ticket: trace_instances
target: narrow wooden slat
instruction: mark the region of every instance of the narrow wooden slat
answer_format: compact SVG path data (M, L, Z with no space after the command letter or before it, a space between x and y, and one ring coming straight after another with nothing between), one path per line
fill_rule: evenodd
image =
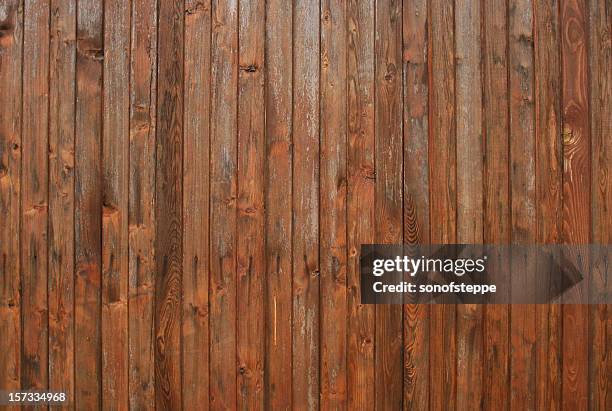
M197 404L200 409L207 410L209 405L209 320L208 311L209 269L210 265L209 252L209 205L210 183L209 179L210 133L210 55L211 27L211 2L188 0L185 4L184 110L183 183L184 190L183 211L183 272L182 295L182 336L183 404Z
M560 92L561 88L560 75L558 1L534 2L535 63L534 68L536 80L535 84L536 180L536 199L537 205L536 216L537 230L536 241L541 244L557 243L561 241L562 195L562 150L560 138L561 129L560 104ZM561 405L561 305L537 305L536 349L536 408L559 409Z
M427 244L430 240L429 165L428 153L429 149L429 73L428 4L427 0L403 0L403 22L404 128L404 198L403 203L404 213L403 230L404 242L410 244ZM404 313L404 410L418 410L429 409L429 323L430 307L426 305L405 305Z
M533 5L531 0L510 0L508 14L509 114L510 158L511 166L510 171L512 208L511 213L511 241L516 244L533 244L536 240L535 144L534 80L533 19ZM510 365L510 410L535 410L536 404L535 392L536 378L536 305L514 305L511 310L511 323L510 344L511 348ZM521 285L513 281L512 288L529 287L534 284Z
M263 0L248 2L240 1L239 23L238 129L237 268L237 335L238 387L237 408L244 410L261 410L264 406L264 377L265 317L263 296L265 279L265 244L260 237L265 228L264 186L266 175L260 171L265 169L266 150L265 129L265 105L259 103L264 100L264 80L265 4ZM289 183L291 178L283 177Z
M294 228L293 233L293 308L292 325L293 329L292 362L292 401L295 409L308 410L317 410L319 406L319 281L319 179L319 62L320 30L319 3L307 0L296 0L294 4L293 33L293 148L293 202L292 207Z
M24 31L23 52L25 57L23 63L23 115L22 144L25 148L22 153L21 230L21 275L22 319L23 331L22 336L21 389L42 389L48 386L48 328L47 305L47 261L48 173L48 117L49 103L48 99L49 85L48 73L49 65L49 4L42 1L29 1L24 4Z
M591 241L596 244L612 244L612 214L610 204L612 204L612 180L610 176L612 153L612 122L612 72L609 68L612 64L612 42L610 38L612 15L612 6L608 0L589 1L588 28L589 97L591 141ZM612 305L589 306L589 334L588 338L589 352L589 409L594 410L605 410L612 407L610 368L612 352L610 340ZM603 280L598 276L591 276L592 289L598 287L603 290ZM603 266L604 262L600 260L591 263Z
M456 239L457 203L456 188L457 172L456 168L455 101L454 36L453 3L442 0L431 0L429 16L430 26L429 40L431 65L429 66L430 90L430 124L429 157L432 161L429 172L430 184L430 239L433 244L455 243ZM456 409L456 347L455 343L456 325L456 309L454 305L436 305L431 307L430 322L430 404L431 410Z
M374 2L349 1L347 11L348 44L347 83L348 171L347 215L348 273L347 277L348 289L348 321L347 381L348 409L375 409L375 365L374 361L375 317L375 307L360 304L360 273L359 264L361 244L370 244L375 242L375 221L374 116Z
M102 216L101 154L102 136L102 112L103 38L103 2L92 0L79 0L77 6L76 107L75 143L75 265L75 407L86 407L92 409L102 409L101 326L100 322L101 304L101 281L102 249L101 238Z
M510 198L508 112L508 83L507 0L502 0L482 1L483 11L483 30L481 42L483 50L485 152L484 225L483 244L509 244L511 227L510 222ZM484 312L482 404L484 409L508 410L510 404L509 395L509 319L510 307L506 305L488 305L483 308ZM504 278L498 283L499 287L510 284L510 278Z
M402 1L390 0L377 2L375 12L375 141L376 183L375 187L376 215L376 243L401 244L403 239L403 181L403 134L402 75L403 64L402 55ZM403 400L403 358L402 354L403 336L403 326L402 307L398 305L381 305L376 307L376 327L375 350L376 378L376 409L401 409Z
M571 244L588 244L590 239L590 210L591 184L589 112L588 105L587 6L586 0L568 0L561 2L560 19L562 80L563 162L563 242ZM563 305L562 375L562 409L567 410L587 410L588 403L588 307L584 305ZM586 291L585 287L579 287L571 291Z
M210 340L210 409L231 409L236 407L237 390L236 343L236 200L237 192L237 97L238 65L238 4L234 1L223 0L213 3L212 16L211 69L211 80L210 173L210 269L209 294L210 316L209 324Z
M325 0L321 2L321 93L320 97L321 119L320 131L321 141L320 168L321 166L320 221L321 307L321 322L320 326L321 342L321 409L344 409L347 405L346 323L347 311L346 275L347 267L346 230L347 164L346 77L347 72L346 23L346 4L342 2Z
M120 410L128 410L128 308L127 304L128 282L128 214L129 107L130 17L130 2L107 0L104 4L104 63L102 164L103 168L102 191L103 200L102 221L102 365L103 369L102 396L104 407Z
M3 337L0 342L0 387L7 390L21 388L21 328L20 309L22 305L20 293L20 210L21 171L22 77L23 27L23 3L19 0L0 2L0 87L3 91L0 95L0 105L2 112L0 119L0 333Z
M159 2L158 34L158 87L157 114L155 204L156 209L155 260L155 402L157 409L179 409L182 403L182 387L181 316L183 256L182 245L182 172L183 154L182 150L183 136L183 96L184 1L180 0Z
M49 283L48 287L49 319L49 390L65 392L72 402L74 398L74 276L74 199L75 109L76 9L74 0L53 1L51 12L50 74L49 155Z
M455 82L456 86L455 105L456 114L457 222L457 243L483 244L483 220L484 216L483 203L484 165L483 160L485 149L483 145L483 105L482 60L481 5L479 1L455 0ZM457 343L457 409L478 409L482 401L483 355L483 307L479 305L457 305Z
M154 371L154 298L155 270L155 156L156 117L157 7L157 0L133 0L132 5L130 64L130 116L129 120L130 132L129 155L129 294L128 298L129 314L128 336L129 356L129 403L131 409L144 409L151 406L155 402Z

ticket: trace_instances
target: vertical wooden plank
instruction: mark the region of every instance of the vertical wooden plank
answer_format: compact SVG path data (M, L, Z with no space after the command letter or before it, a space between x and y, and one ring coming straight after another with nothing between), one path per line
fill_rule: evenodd
M21 201L22 208L21 225L22 320L23 332L22 336L21 389L42 389L48 386L48 348L47 283L48 254L47 243L48 191L48 149L49 71L49 3L41 1L26 1L24 5L24 39L23 52L26 57L23 61L23 116L22 143L24 147L22 161L23 178L22 182Z
M130 2L114 0L105 0L104 5L104 50L103 127L102 160L103 171L102 188L102 311L101 315L102 329L102 361L103 373L102 400L105 408L124 410L128 409L128 309L127 305L128 279L128 214L129 107L130 15Z
M535 117L536 125L536 201L537 243L557 243L561 241L562 195L562 150L560 138L561 129L560 102L560 73L558 13L558 1L534 2L535 95L536 99ZM559 409L561 404L561 307L557 305L537 305L536 351L536 408Z
M266 149L265 130L265 105L257 103L264 101L264 53L265 31L265 3L261 0L256 1L240 1L239 23L238 134L237 264L237 335L238 387L237 408L245 410L259 410L264 408L263 394L265 330L265 316L263 299L265 276L265 242L260 240L265 228L265 216L264 195L265 173L260 172L265 168ZM283 176L289 185L290 178Z
M293 53L293 162L293 223L294 227L292 240L293 270L293 308L292 383L293 387L292 400L294 408L302 410L319 410L319 284L320 280L318 243L319 237L319 105L320 24L319 3L307 0L296 0L294 4Z
M612 244L612 179L610 175L610 163L612 159L612 122L612 72L609 68L612 64L612 41L610 37L612 14L612 4L607 0L589 1L588 35L589 43L588 53L589 73L591 148L591 228L591 242L598 244ZM610 346L610 327L612 312L612 307L608 305L589 306L589 408L593 410L606 410L612 406L612 396L610 392L610 360L612 353ZM597 279L592 276L593 286Z
M429 148L429 88L428 73L429 69L428 12L428 0L403 0L403 41L404 111L404 197L403 201L404 215L403 230L404 242L410 244L427 244L430 240L429 164L428 152ZM429 324L430 306L413 304L404 306L404 410L418 410L429 409Z
M292 190L292 146L292 3L287 1L275 0L267 3L266 16L266 101L266 159L266 246L267 300L266 317L268 332L266 336L266 408L279 409L289 409L292 403L291 392L291 338L292 333L291 304L292 287L291 246L292 225L291 218Z
M209 293L210 315L210 408L215 409L231 409L236 407L237 389L236 348L236 227L237 165L237 119L238 53L238 3L234 0L223 0L213 3L212 13L211 74L210 177L210 286Z
M183 404L198 404L198 408L205 410L209 407L209 332L208 293L210 260L209 255L209 205L210 183L209 179L210 133L210 107L211 1L202 2L190 0L185 1L184 109L183 184L184 189L183 212L183 270L182 299L183 393Z
M588 244L590 239L590 171L590 136L589 132L587 30L587 0L566 0L561 2L560 23L562 80L563 162L563 242L571 244ZM587 410L588 403L588 307L584 305L563 305L562 375L562 409L567 410Z
M457 243L483 244L483 203L484 165L483 160L485 149L483 145L483 105L482 62L481 5L479 1L455 0L455 79L456 89L455 102L456 118L457 218ZM480 407L482 399L483 357L483 306L471 305L457 305L457 361L457 409L476 409Z
M347 15L348 44L347 83L348 171L347 215L348 275L348 326L347 381L348 409L375 409L375 369L374 350L375 328L375 307L360 304L360 273L359 264L361 244L371 244L375 242L375 180L374 157L375 153L374 136L374 2L349 1Z
M347 150L346 87L347 61L346 32L346 4L340 1L324 0L321 4L321 129L321 154L320 165L321 169L320 252L321 278L321 409L343 409L347 407L346 384L347 372L346 355L346 320L347 314L346 273L347 268L346 239Z
M430 184L430 227L431 243L436 244L454 243L456 239L457 203L456 192L457 188L455 114L454 24L453 3L442 0L431 0L429 18L431 22L429 35L431 64L429 68L430 88L430 124L429 157L432 161L429 172ZM430 407L434 410L448 409L454 411L456 404L456 347L455 343L456 325L456 309L454 305L436 305L431 307L430 326Z
M509 107L508 102L508 20L506 0L482 1L483 11L483 30L481 42L483 46L484 105L485 147L484 225L483 244L510 244L510 178L508 120ZM482 392L484 409L508 410L509 403L509 313L510 307L506 305L486 305L484 309L483 328L483 375Z
M403 190L403 154L402 51L402 5L400 0L387 0L376 3L375 16L375 132L376 140L375 147L376 181L375 193L376 203L376 243L402 244L403 236ZM398 305L381 305L376 307L376 404L376 409L401 409L403 400L403 358L402 354L403 334L402 307Z
M532 0L510 0L508 9L509 97L509 116L511 196L512 203L511 218L512 223L511 232L512 242L518 244L533 244L536 240L536 180L535 149L536 145L534 99L534 80L533 5ZM511 308L510 361L510 410L536 410L535 388L536 382L536 305L516 305Z
M101 385L102 380L101 357L101 329L100 324L101 302L101 266L102 262L101 247L102 206L101 165L102 120L103 22L103 3L95 0L79 0L77 6L76 110L75 143L75 271L75 342L79 342L75 349L75 407L102 408Z
M21 327L20 310L22 305L20 291L20 198L22 99L22 59L23 37L23 2L18 0L0 2L0 87L3 91L0 95L0 104L3 114L0 118L0 333L4 336L0 341L0 380L0 387L7 390L21 388Z
M49 297L49 390L66 392L72 402L74 398L74 277L74 192L75 112L76 4L74 0L61 0L52 2L51 17L50 72L49 158Z
M132 5L130 65L130 103L129 186L129 316L129 401L131 409L145 409L155 403L154 368L154 296L155 274L155 175L156 153L155 149L156 121L157 0L133 0Z
M156 182L156 213L155 261L156 265L155 292L155 402L157 409L178 409L182 407L181 373L182 369L181 334L181 318L183 254L182 247L182 187L183 139L183 71L184 37L184 2L180 0L159 2L158 35L158 81Z

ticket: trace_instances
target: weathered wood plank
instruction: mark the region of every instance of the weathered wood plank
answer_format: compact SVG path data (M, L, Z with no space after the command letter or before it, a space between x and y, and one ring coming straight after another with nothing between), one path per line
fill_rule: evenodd
M0 119L0 333L4 336L0 341L0 386L8 390L21 388L21 340L22 330L21 326L20 261L20 210L22 145L21 140L22 110L22 64L23 42L23 5L21 0L12 0L0 2L0 87L3 91L0 95L0 105L2 112Z
M261 234L265 229L265 211L264 196L265 174L260 171L265 169L266 150L265 129L265 105L257 103L264 100L264 80L265 4L263 0L240 2L239 17L239 54L238 101L238 190L237 208L237 333L238 389L237 408L244 410L262 410L264 406L264 378L265 316L263 296L265 279L265 243L261 240ZM290 176L281 176L289 184ZM289 347L291 342L285 342Z
M237 184L237 96L238 74L238 6L236 1L224 0L213 3L212 15L211 76L210 179L210 269L209 294L210 314L209 327L210 348L210 405L211 409L232 409L236 407L237 390L236 341L236 210Z
M155 208L156 221L155 244L155 402L157 409L178 409L182 408L181 314L183 258L182 241L183 230L182 207L183 195L182 191L183 139L183 102L184 2L180 0L159 2L158 33L158 82L156 155Z
M74 230L74 194L75 116L76 2L72 0L60 0L52 3L51 14L50 72L49 152L49 283L48 287L49 321L49 390L62 391L73 401L75 380L74 369Z
M129 294L128 298L129 310L129 342L129 404L131 409L144 409L153 405L155 400L154 349L154 296L155 274L155 177L156 158L155 139L156 134L157 16L157 0L133 0L132 5L130 66L130 114L129 175Z
M187 0L185 4L184 109L183 184L184 189L183 212L183 269L182 300L183 404L198 404L198 409L207 410L209 405L209 299L209 278L210 260L209 256L210 238L209 206L210 190L210 78L211 72L210 58L212 10L210 1Z
M104 4L104 63L102 164L103 168L102 189L102 310L101 314L102 330L102 365L103 369L102 400L105 408L120 410L128 410L128 269L128 211L129 135L129 101L130 23L131 11L128 3L116 0L106 0Z
M319 3L307 0L298 0L294 2L293 73L293 201L292 208L294 229L292 241L293 269L293 297L292 400L295 409L310 410L319 410L319 356L320 352L319 319L319 288L320 284L319 257L319 96L320 32Z
M321 1L321 122L320 129L321 141L320 164L321 169L320 222L321 306L321 322L320 326L321 344L321 409L343 409L347 407L346 321L347 314L346 273L347 268L346 239L347 153L346 88L347 61L346 32L346 4L341 1Z
M101 322L100 317L101 308L102 224L102 166L101 162L102 128L102 119L103 33L103 2L92 0L80 0L77 5L76 106L75 147L75 291L75 341L80 342L75 348L75 408L84 407L101 410L102 406Z
M360 304L360 273L359 264L361 244L370 244L375 242L375 176L374 161L375 151L374 140L375 136L374 127L374 6L373 2L349 1L347 9L347 51L348 55L347 68L347 118L348 136L347 159L348 163L347 224L348 265L347 272L348 296L348 316L347 381L348 409L375 409L375 368L374 351L375 329L375 307Z

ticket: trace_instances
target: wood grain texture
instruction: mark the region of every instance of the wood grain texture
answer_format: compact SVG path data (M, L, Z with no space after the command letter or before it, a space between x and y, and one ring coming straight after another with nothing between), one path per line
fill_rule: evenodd
M265 381L266 408L279 409L290 409L292 405L291 361L292 335L292 248L291 243L293 230L291 215L292 193L292 96L293 89L292 78L292 20L293 6L290 2L276 0L267 2L265 39L266 49L266 86L265 90L266 130L266 208L265 233L267 292L266 310L267 320L266 345L266 367L268 371Z
M0 3L0 86L4 89L0 96L0 105L2 112L0 119L0 216L0 307L0 333L4 336L0 341L0 387L7 389L18 389L21 385L21 337L22 333L21 320L20 219L22 135L22 64L23 42L23 3L17 0Z
M130 22L131 12L129 3L109 0L104 2L104 63L102 168L102 315L102 365L105 376L102 389L103 406L119 410L128 410L128 263L128 198L129 148L129 99L130 81L129 74L130 52Z
M182 394L184 404L201 404L202 409L207 409L210 383L208 370L209 366L209 350L201 347L209 347L209 274L210 260L209 256L210 234L209 206L210 186L210 88L199 87L198 84L209 84L211 72L210 59L211 2L185 1L184 99L183 184L183 225L182 340L182 377L183 381Z
M130 59L130 90L129 191L128 217L129 237L128 344L129 407L133 409L143 409L155 402L154 345L154 336L155 272L155 201L156 139L157 43L157 4L155 0L133 0L132 5Z
M182 405L182 356L181 331L183 252L182 186L183 174L183 113L184 101L183 78L184 28L184 5L182 0L160 2L158 19L159 31L158 43L157 114L155 205L156 226L155 241L155 338L155 403L157 409L179 409Z
M50 26L49 108L49 195L48 246L49 260L48 277L49 331L49 388L58 391L64 391L73 399L75 381L74 366L74 204L75 108L76 4L73 0L52 2Z
M319 332L320 316L319 213L320 144L319 135L320 114L319 107L320 73L320 31L319 4L308 0L299 0L294 2L293 17L293 146L292 217L293 221L292 248L293 290L292 333L292 400L294 409L307 410L315 410L319 408L320 376L319 372L320 338Z
M75 388L75 407L102 408L101 309L102 231L102 163L102 96L103 56L103 5L97 0L78 1L77 8L75 142L75 209L74 213L75 233L75 344Z
M375 30L377 34L375 41L375 154L376 173L375 198L376 243L386 243L397 244L403 242L403 144L402 73L403 64L402 53L402 3L398 0L376 2ZM376 409L401 409L403 401L403 316L402 307L398 305L378 305L376 309L375 360L376 369L375 373Z
M355 1L350 1L347 6L347 60L347 121L348 133L347 172L348 176L347 209L347 247L348 252L347 269L348 302L347 357L347 381L348 409L373 409L375 405L375 375L374 352L375 328L375 307L361 304L359 259L361 255L360 245L375 242L375 169L374 162L375 150L374 115L374 4Z

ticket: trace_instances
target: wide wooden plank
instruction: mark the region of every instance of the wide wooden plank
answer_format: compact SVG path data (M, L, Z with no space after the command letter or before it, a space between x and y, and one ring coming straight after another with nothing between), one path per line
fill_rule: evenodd
M428 244L430 237L429 169L429 69L428 2L424 0L403 0L403 60L404 94L403 101L404 111L404 196L403 203L404 213L403 230L404 242L410 244ZM404 410L429 409L429 324L430 306L413 304L404 306Z
M49 273L48 297L49 311L49 390L65 392L73 402L75 381L74 374L74 248L74 199L75 109L76 9L74 0L66 0L53 3L50 22L52 35L50 44L49 133Z
M484 37L481 32L481 5L479 1L455 0L455 84L456 136L457 200L457 243L483 244L484 211L483 207L484 167L483 160L485 149L483 142L483 96L481 43ZM457 409L477 409L482 402L483 354L483 306L467 304L457 306L456 342L457 352Z
M131 11L128 3L119 0L109 0L104 2L104 55L103 122L102 163L103 167L102 194L103 198L102 223L102 364L104 375L102 387L102 400L105 408L124 410L128 409L128 270L128 211L129 109L129 77L130 17Z
M49 86L49 4L43 1L29 1L24 4L23 54L29 57L23 59L23 111L22 144L25 148L22 152L21 219L21 283L23 339L22 344L21 380L20 389L42 389L48 385L48 340L47 289L48 249L47 245L48 191L48 122L49 102L48 98Z
M0 387L8 390L21 388L21 320L20 313L22 305L20 291L20 213L21 165L22 147L21 143L22 107L22 59L23 37L23 6L21 0L13 0L0 2L0 87L3 91L0 95L0 105L2 112L0 120L0 333L4 336L0 341Z
M209 269L210 265L209 250L210 226L209 222L210 168L209 160L210 152L210 82L211 1L202 2L189 0L185 2L184 112L183 175L183 272L182 295L182 356L183 404L197 404L200 409L209 409L209 332L208 311Z
M157 2L153 0L133 0L132 5L130 64L130 116L129 120L130 132L129 155L129 293L128 297L129 311L128 338L129 360L129 404L131 409L145 409L155 402L154 367L154 295L155 273L155 166L156 162L155 149L156 123Z
M534 67L536 80L534 93L535 97L536 169L536 221L537 227L536 241L541 244L558 243L562 240L561 222L562 218L562 148L559 136L561 132L560 94L561 86L559 46L558 1L534 2ZM561 409L561 305L556 305L538 305L536 315L536 409Z
M183 262L182 237L182 207L183 195L182 191L183 139L183 87L184 5L182 0L159 2L158 33L158 82L156 154L155 209L156 222L155 243L155 402L157 409L179 409L182 404L181 321L181 301Z
M319 409L319 356L320 350L319 339L319 288L320 284L319 255L319 99L320 30L319 4L308 0L298 0L294 2L293 35L293 177L292 211L294 228L292 242L293 267L292 366L292 402L295 409L315 410Z
M266 154L265 125L265 104L253 104L264 100L264 83L265 1L259 0L250 2L240 2L239 17L239 35L238 130L237 267L237 333L238 389L237 408L245 410L261 410L264 406L264 377L265 317L263 296L265 279L265 249L264 242L259 240L265 228L264 188L265 182L264 173ZM288 182L292 181L286 176L281 177Z
M359 264L361 244L370 244L375 242L375 224L374 113L374 2L349 1L347 5L347 24L348 28L347 49L348 56L347 67L347 116L348 138L347 154L348 168L347 217L347 237L348 255L347 266L348 302L347 383L348 409L375 409L375 370L374 365L375 307L360 304L360 273Z
M95 0L80 0L77 5L76 106L75 143L75 211L74 215L75 233L75 342L79 342L75 347L75 408L86 407L92 409L102 409L101 326L100 314L101 310L102 222L102 167L101 163L102 127L102 112L103 40L103 3Z
M320 98L321 116L320 134L321 140L320 165L321 169L320 222L321 316L320 332L321 338L321 409L342 409L347 407L346 321L347 314L346 273L347 269L346 236L347 156L346 85L347 61L346 32L346 4L341 1L321 1L321 94Z
M612 244L612 179L610 175L610 163L612 159L612 121L612 72L609 68L612 64L612 42L610 38L612 11L609 1L589 1L588 18L588 32L589 94L591 149L591 241L596 244ZM606 410L612 406L610 363L612 352L610 345L612 305L589 306L589 367L589 407L593 410ZM591 278L592 289L599 287L603 289L603 277L593 274ZM604 260L592 261L593 266L604 266Z
M484 195L484 223L483 244L509 244L511 231L509 158L510 154L508 129L509 125L508 115L509 111L508 91L509 77L507 32L508 28L507 2L503 0L483 1L483 31L481 41L484 45L483 49L484 111L485 156ZM488 305L483 308L483 364L482 403L484 409L508 410L510 404L509 389L509 323L510 307L506 305ZM499 282L497 286L510 285L510 278L504 278L505 282Z
M536 239L535 152L534 69L533 28L533 5L531 0L510 0L508 14L509 114L510 161L511 199L511 238L513 244L534 244ZM536 410L535 393L536 375L535 362L536 326L535 305L516 305L511 308L510 355L510 410ZM533 284L518 284L514 280L511 287L529 287Z
M237 170L237 117L238 53L238 4L234 1L224 0L213 3L212 15L211 74L210 175L210 267L209 294L210 316L209 324L210 340L210 409L231 409L236 407L237 391L236 342L236 220Z
M438 0L432 0L430 4L429 24L430 57L431 63L429 67L430 85L430 125L429 158L436 160L430 166L430 239L433 244L456 243L457 187L455 117L454 103L455 99L454 36L453 2ZM435 305L430 308L430 410L455 409L456 403L456 347L455 343L456 325L456 307L452 305Z

